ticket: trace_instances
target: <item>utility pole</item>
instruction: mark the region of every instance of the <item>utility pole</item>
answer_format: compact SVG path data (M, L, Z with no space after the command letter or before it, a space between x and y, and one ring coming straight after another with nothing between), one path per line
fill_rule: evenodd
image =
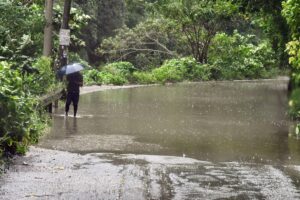
M52 39L53 21L53 0L45 0L45 18L46 24L44 30L44 39L43 52L43 56L49 57L51 56L52 46Z
M71 7L71 0L65 0L64 2L64 6L63 17L60 31L59 36L59 45L60 43L59 50L59 56L58 54L59 60L59 66L60 68L68 64L68 47L70 44L70 35L69 22ZM54 107L58 108L58 101L56 101Z
M70 43L70 37L69 22L71 6L71 0L65 0L64 5L63 18L61 26L60 35L60 40L59 55L60 67L67 65L68 61L68 47Z

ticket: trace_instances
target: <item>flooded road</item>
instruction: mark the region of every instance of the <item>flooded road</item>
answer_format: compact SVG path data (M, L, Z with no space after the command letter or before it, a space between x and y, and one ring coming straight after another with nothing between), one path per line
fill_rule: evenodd
M244 162L255 162L271 164L300 164L300 155L297 147L299 143L292 138L288 138L289 124L287 117L287 106L286 81L216 82L182 84L167 86L154 86L121 90L111 90L88 94L81 96L79 108L79 118L63 119L63 110L59 110L53 117L53 124L51 132L40 144L41 147L82 153L101 152L108 152L184 156L206 161L221 162L231 161Z
M163 86L154 86L116 90L110 90L81 95L78 118L63 118L63 107L55 112L52 117L53 123L50 133L44 136L37 147L32 147L27 156L16 159L15 164L2 179L0 187L0 198L5 199L123 199L179 199L271 199L300 199L300 141L288 134L291 124L287 119L287 80L266 80L264 81L247 81L188 83Z

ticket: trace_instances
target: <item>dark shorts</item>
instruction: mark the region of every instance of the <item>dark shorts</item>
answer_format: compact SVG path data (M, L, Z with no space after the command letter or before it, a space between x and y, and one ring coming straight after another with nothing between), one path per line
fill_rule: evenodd
M68 91L67 96L66 104L69 105L72 103L74 104L72 105L78 105L79 99L79 93L77 92L69 92Z

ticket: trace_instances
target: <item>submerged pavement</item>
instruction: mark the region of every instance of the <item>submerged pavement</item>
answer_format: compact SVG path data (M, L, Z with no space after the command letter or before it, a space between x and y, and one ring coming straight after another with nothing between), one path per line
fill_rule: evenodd
M216 163L208 162L182 157L147 155L96 153L83 155L59 151L31 147L30 152L24 157L15 158L15 163L5 175L1 178L0 197L5 200L18 199L107 199L122 199L126 200L135 199L247 199L299 199L299 191L294 181L282 170L270 165L263 165L232 162Z

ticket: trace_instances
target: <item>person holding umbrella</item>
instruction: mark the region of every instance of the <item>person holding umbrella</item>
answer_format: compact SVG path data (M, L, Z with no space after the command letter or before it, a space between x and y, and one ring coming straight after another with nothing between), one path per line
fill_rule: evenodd
M67 65L61 68L58 73L60 75L66 75L67 83L67 95L65 107L65 115L68 116L69 108L71 104L72 102L73 104L74 112L74 116L75 118L77 113L79 100L80 89L79 89L82 85L83 87L83 77L80 72L80 71L84 69L82 65L77 63L75 63L73 64Z

